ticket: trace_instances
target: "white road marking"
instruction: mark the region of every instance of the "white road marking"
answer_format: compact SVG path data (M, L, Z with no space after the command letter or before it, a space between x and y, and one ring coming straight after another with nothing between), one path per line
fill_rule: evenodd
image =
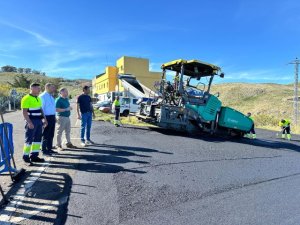
M17 213L18 207L24 205L23 202L27 195L31 190L36 181L40 178L43 172L49 167L52 157L49 157L48 161L44 163L44 166L36 169L37 172L32 172L30 176L25 180L18 191L13 198L4 209L0 210L1 213L0 218L0 224L7 225L12 225L14 224L30 218L35 215L45 210L49 210L57 208L60 205L65 204L68 200L68 196L63 197L58 200L53 201L43 200L38 200L39 203L44 203L44 205L40 204L34 210L30 210L21 209L26 213ZM70 138L73 139L81 139L79 138Z
M24 218L29 217L25 215L28 214L30 217L38 213L37 211L32 211L29 213L23 214L19 214L15 217L14 215L17 210L18 206L22 205L23 202L27 195L31 190L36 181L37 181L45 170L47 167L48 169L51 159L50 157L49 161L44 163L43 167L36 168L37 172L32 173L33 176L28 177L21 186L21 187L15 195L14 197L13 195L13 200L9 202L9 203L2 211L0 217L0 222L8 222L12 223L15 222L20 219L20 221L24 220ZM43 210L44 210L42 206L38 206Z

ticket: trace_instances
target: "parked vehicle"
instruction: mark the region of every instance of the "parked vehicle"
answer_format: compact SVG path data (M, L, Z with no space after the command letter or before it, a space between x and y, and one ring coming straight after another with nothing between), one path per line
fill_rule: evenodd
M99 110L102 112L107 113L111 112L112 104L110 101L104 101L106 102L102 102L99 107Z
M127 117L129 114L130 113L137 113L139 111L140 107L140 105L138 103L138 98L125 97L121 97L120 100L121 107L120 108L120 112L121 116L123 116Z
M98 109L103 112L106 112L107 113L111 111L111 105L112 105L110 101L98 101L97 103L93 104L94 109Z

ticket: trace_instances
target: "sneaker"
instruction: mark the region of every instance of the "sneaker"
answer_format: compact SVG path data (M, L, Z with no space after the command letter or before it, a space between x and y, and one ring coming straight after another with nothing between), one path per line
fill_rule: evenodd
M42 162L40 163L45 162L45 159L41 158L37 156L38 157L31 158L31 162Z
M88 145L95 144L93 141L89 140L88 140L84 143Z
M82 147L86 147L86 143L82 141L81 144Z
M62 146L56 146L56 148L58 151L62 151L63 150Z
M78 148L71 143L67 143L66 146L68 148L76 148L74 149Z
M26 163L31 163L30 159L28 155L23 155L23 161Z

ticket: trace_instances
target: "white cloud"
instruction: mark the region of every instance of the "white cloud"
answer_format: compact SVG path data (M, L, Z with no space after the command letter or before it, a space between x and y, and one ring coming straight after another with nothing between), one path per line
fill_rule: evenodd
M74 61L86 58L92 58L96 56L98 54L91 52L82 52L75 50L69 50L71 51L61 52L57 52L53 54L48 54L45 59L45 65L43 69L45 72L52 71L63 70L63 64L69 63Z
M41 45L42 46L51 46L56 45L56 43L48 38L47 38L41 34L31 30L18 26L14 24L9 23L4 21L0 21L0 24L2 24L9 27L22 31L34 37Z
M57 52L47 55L42 61L42 71L45 71L48 75L53 76L60 76L72 78L76 77L80 77L80 73L82 78L91 78L95 75L101 73L106 64L104 60L101 60L101 57L105 57L105 54L90 51L68 50L61 50Z

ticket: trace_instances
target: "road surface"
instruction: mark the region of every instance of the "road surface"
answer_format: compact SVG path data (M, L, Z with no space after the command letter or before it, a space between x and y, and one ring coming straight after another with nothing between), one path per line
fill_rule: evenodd
M19 203L14 212L10 217L10 222L17 224L65 224L72 225L76 224L135 225L183 225L195 224L206 225L235 225L248 224L279 225L300 224L300 142L296 140L291 142L278 140L274 132L258 130L258 140L242 139L241 140L204 136L191 136L180 133L166 131L157 129L124 127L116 128L112 124L96 121L93 125L92 138L97 144L85 148L74 150L68 149L51 158L33 186ZM73 137L79 134L73 131ZM6 209L5 213L14 210ZM78 140L74 139L74 143L78 144Z

